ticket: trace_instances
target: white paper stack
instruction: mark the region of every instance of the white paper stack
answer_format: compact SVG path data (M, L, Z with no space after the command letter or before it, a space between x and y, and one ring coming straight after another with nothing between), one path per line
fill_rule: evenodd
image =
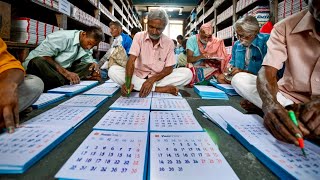
M194 87L194 91L203 99L220 99L227 100L229 99L225 92L216 88L212 86L208 86L196 85Z

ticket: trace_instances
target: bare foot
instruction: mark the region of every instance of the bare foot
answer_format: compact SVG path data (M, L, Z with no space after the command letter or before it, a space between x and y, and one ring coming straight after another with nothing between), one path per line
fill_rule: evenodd
M242 100L240 103L241 107L247 111L247 113L251 114L255 113L253 114L263 114L262 110L258 107L254 105L254 104L249 101L245 99L246 100Z
M157 92L164 93L169 93L176 96L178 95L179 89L177 87L173 86L165 86L163 87L156 87L155 91Z

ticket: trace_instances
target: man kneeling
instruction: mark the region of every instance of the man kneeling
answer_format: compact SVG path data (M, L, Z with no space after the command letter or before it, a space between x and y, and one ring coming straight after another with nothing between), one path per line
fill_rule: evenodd
M134 39L129 53L130 55L127 63L126 68L116 65L111 66L108 72L109 77L115 82L122 86L121 92L124 97L133 90L132 89L140 91L139 96L144 97L148 96L151 91L167 93L178 95L178 89L176 86L188 84L191 80L192 76L192 72L187 68L182 68L172 69L176 62L174 55L174 44L170 38L162 34L163 31L168 23L168 17L165 11L161 10L150 11L148 18L148 30L146 31L137 33Z

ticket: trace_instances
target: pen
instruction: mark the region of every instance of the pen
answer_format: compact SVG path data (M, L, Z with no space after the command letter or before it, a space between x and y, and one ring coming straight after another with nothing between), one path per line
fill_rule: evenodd
M131 82L131 78L130 77L126 77L125 81L126 79L125 84L126 82L127 96L128 98L130 95L130 90Z
M297 139L299 143L299 147L300 147L304 156L306 157L306 154L304 150L304 141L302 137L299 133L296 133L295 136ZM298 128L298 122L296 118L295 113L291 110L289 110L288 113L291 120Z

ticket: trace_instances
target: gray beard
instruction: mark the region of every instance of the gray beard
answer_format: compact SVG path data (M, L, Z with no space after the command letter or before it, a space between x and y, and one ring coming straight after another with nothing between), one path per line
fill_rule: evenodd
M149 37L154 40L158 40L161 36L163 34L157 35L159 36L154 35L150 35L149 33Z
M205 45L208 43L206 42L200 38L200 42Z

